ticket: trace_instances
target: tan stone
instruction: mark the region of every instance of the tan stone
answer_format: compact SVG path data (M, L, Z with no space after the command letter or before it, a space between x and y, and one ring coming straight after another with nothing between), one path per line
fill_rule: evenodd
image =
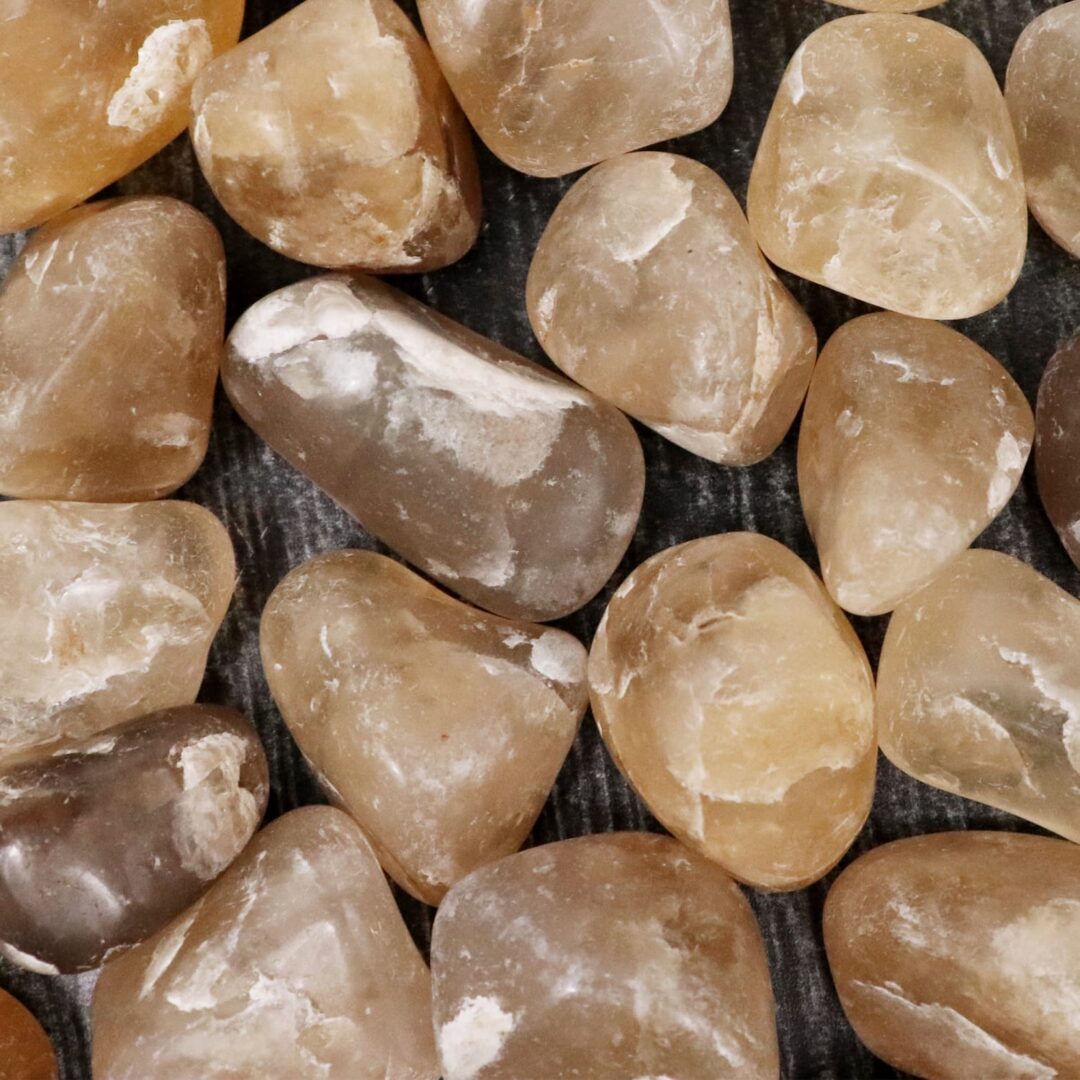
M593 642L588 669L593 710L608 749L653 813L671 832L748 884L770 889L793 889L817 880L839 860L866 820L873 794L876 758L872 675L858 638L808 567L784 546L757 534L733 533L697 540L659 553L634 571L614 595Z
M192 138L202 169L223 206L242 226L273 249L299 261L327 267L357 267L380 272L421 271L442 267L459 259L475 242L482 212L479 182L469 130L426 44L393 0L306 0L214 62L201 75L194 88Z
M1065 1080L1080 1072L1080 847L1044 837L967 831L923 836L884 845L859 859L839 876L824 906L824 935L830 965L844 1011L858 1034L875 1054L908 1074L937 1080Z
M1027 220L1022 169L1009 115L990 67L971 41L939 23L909 15L877 13L831 20L809 36L795 53L782 80L756 156L748 194L748 214L753 233L767 256L784 269L869 303L924 319L957 319L981 313L1001 301L1016 282L1025 255Z
M1036 467L1039 494L1048 515L1073 562L1080 568L1080 468L1076 467L1080 459L1080 333L1057 351L1045 368L1039 388L1036 412Z
M8 993L0 989L0 1080L57 1080L58 1074L55 1054L47 1035L32 1014Z
M578 382L690 451L725 464L749 465L769 455L782 440L802 402L817 350L813 325L761 256L737 201L722 180L705 165L677 155L648 152L621 157L598 166L572 188L551 219L537 249L528 278L528 310L536 336L556 364Z
M829 0L836 5L867 12L897 12L901 13L918 11L937 6L944 0Z
M813 376L801 425L798 458L799 489L805 516L818 548L824 580L833 598L845 609L864 616L885 613L919 589L971 543L1005 506L1018 485L1033 442L1034 418L1021 390L998 362L969 339L944 325L880 312L854 320L837 331L824 348Z

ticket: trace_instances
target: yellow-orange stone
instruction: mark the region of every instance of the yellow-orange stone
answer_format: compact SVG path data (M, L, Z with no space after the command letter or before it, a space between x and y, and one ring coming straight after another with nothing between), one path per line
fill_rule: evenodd
M55 1054L48 1038L41 1026L31 1013L9 994L0 989L0 1080L56 1080L58 1074Z

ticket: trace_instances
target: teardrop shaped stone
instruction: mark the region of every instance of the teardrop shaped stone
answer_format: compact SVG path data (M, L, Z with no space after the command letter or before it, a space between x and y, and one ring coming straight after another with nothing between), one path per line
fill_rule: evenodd
M1039 493L1044 507L1070 557L1080 568L1080 424L1080 335L1077 335L1054 355L1046 367L1040 384L1036 409L1036 468Z
M0 989L0 1079L5 1080L57 1080L58 1075L56 1057L49 1038L33 1015L17 999Z

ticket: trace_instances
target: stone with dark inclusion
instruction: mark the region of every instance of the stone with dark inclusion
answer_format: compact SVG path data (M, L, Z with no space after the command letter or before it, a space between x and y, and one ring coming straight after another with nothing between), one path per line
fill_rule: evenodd
M1043 374L1037 399L1035 457L1038 488L1044 506L1070 557L1080 568L1080 334L1053 355Z

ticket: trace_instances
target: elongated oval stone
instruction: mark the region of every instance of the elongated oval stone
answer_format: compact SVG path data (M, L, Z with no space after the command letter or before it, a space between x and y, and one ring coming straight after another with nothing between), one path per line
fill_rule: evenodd
M679 838L749 884L768 889L794 889L819 879L839 860L866 820L873 794L876 758L872 674L857 637L809 568L784 546L757 534L733 533L696 540L661 552L634 570L614 595L593 641L588 670L593 710L608 750L656 817Z
M923 10L941 4L944 0L830 0L831 3L841 6L867 12L911 12Z
M287 814L260 832L233 866L192 908L159 934L105 965L92 998L94 1080L234 1080L239 1077L263 1080L389 1080L438 1080L431 1026L430 977L396 907L380 867L357 824L330 807L306 807Z
M373 279L327 276L306 280L265 297L245 313L231 332L223 373L226 390L242 417L275 449L327 491L370 532L414 564L473 603L504 616L536 620L554 619L578 609L600 590L618 564L636 527L644 486L643 456L633 428L620 413L564 380Z
M878 672L878 710L882 750L896 766L928 784L1004 809L1080 842L1080 671L1080 602L1019 560L997 552L974 550L961 555L928 586L896 610L886 635Z
M779 1076L773 997L761 938L748 902L725 873L669 838L639 833L588 836L535 848L481 869L454 886L436 915L432 939L435 1025L444 1080L550 1080L554 1077L678 1077L682 1080L765 1080Z
M1045 370L1040 384L1036 409L1036 467L1038 487L1042 502L1070 557L1080 568L1080 424L1080 335L1077 335L1054 355Z
M215 386L223 347L225 312L225 259L221 240L211 222L193 208L170 198L141 197L93 203L57 218L33 236L0 289L0 493L17 497L119 501L157 498L178 488L196 471L207 450Z
M475 242L482 214L479 180L468 128L425 42L393 0L306 0L214 62L201 75L194 88L192 138L202 169L223 206L242 226L273 249L300 261L326 267L359 267L378 272L423 271L442 267L459 259Z
M818 548L824 580L832 596L844 609L864 616L886 613L929 581L972 542L1006 505L1019 483L1035 435L1032 412L1020 388L997 361L968 338L941 324L880 312L853 320L838 330L824 348L812 379L801 424L798 454L798 481L803 510Z
M824 912L824 933L829 962L844 1011L861 1039L881 1058L913 1076L949 1080L980 1078L1051 1080L1080 1075L1080 854L1080 847L1045 837L986 832L963 832L916 837L887 844L858 859L842 873L829 893Z
M0 1079L5 1080L57 1080L58 1074L55 1054L48 1037L34 1016L12 996L0 989Z
M0 674L0 761L67 738L81 738L135 716L194 701L203 677L209 647L232 597L236 565L229 536L220 522L205 509L186 502L107 505L10 501L0 503L0 654L6 658Z
M189 905L242 850L261 820L268 796L267 764L256 732L238 712L213 706L195 705L169 709L133 720L0 771L0 952L22 966L45 973L73 972L96 967L110 952L145 939Z
M994 76L984 57L966 37L938 23L909 15L882 13L850 16L828 22L808 37L793 57L782 80L755 158L748 194L749 223L759 244L772 262L800 276L884 308L926 319L958 319L982 313L1003 299L1018 279L1026 248L1027 219L1022 169L1010 118Z
M0 172L0 234L35 226L83 201L140 165L182 132L188 121L190 88L197 74L215 55L235 45L239 37L244 8L243 0L113 0L107 3L5 3L0 54Z
M527 295L530 320L541 344L557 365L578 382L692 452L725 464L748 465L768 456L782 440L801 403L817 353L813 325L761 256L737 201L719 176L702 164L677 155L649 152L629 155L601 164L575 185L556 210L540 242L529 273Z

